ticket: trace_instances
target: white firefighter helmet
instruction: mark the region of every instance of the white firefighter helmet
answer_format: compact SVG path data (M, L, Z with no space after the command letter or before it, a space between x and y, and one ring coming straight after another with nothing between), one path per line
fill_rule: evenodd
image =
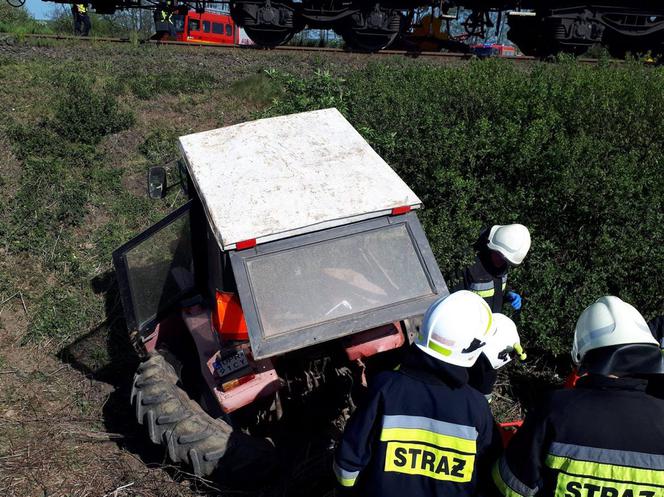
M659 345L651 333L643 316L631 305L614 296L605 296L600 298L582 312L577 322L574 335L573 347L571 352L574 363L579 366L587 353L592 350L609 346L633 344Z
M422 325L415 344L427 354L441 361L463 367L469 367L473 365L481 353L488 337L493 334L495 327L491 310L483 298L470 291L462 290L434 302L429 308L424 316Z
M524 225L518 224L513 224L509 225L494 225L489 232L487 247L491 250L497 251L509 262L514 265L520 265L530 249L531 243L530 233Z
M487 358L494 369L498 369L510 362L516 354L521 360L525 360L525 355L521 346L520 339L516 325L510 318L500 313L494 313L493 316L496 327L495 332L488 338L487 343L482 352Z

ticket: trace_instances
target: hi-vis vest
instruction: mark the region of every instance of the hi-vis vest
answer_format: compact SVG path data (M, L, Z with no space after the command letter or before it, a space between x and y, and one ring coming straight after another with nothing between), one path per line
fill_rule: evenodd
M644 393L646 382L642 380L598 377L583 377L578 381L575 389L556 393L548 405L526 421L520 432L515 436L503 457L495 464L492 474L494 482L503 497L531 497L535 495L546 497L664 497L664 401Z
M474 263L470 266L464 269L461 275L461 280L458 285L454 287L454 291L463 289L471 291L477 294L485 300L493 312L502 312L503 298L507 285L507 273L500 276L494 276L488 272L478 256Z
M356 487L359 496L405 497L418 495L456 497L474 496L477 488L479 468L487 468L485 478L489 478L489 461L499 442L494 430L493 417L483 396L465 384L452 389L433 375L420 374L404 366L398 371L383 373L374 379L368 403L357 411L350 420L335 458L334 469L339 484L345 487ZM422 353L423 361L437 361Z
M160 12L161 20L162 22L171 23L172 23L172 18L173 14L172 7L173 3L169 0L167 1L166 1Z
M477 430L473 427L442 422L434 419L419 416L387 415L382 418L380 440L386 443L383 471L412 475L417 475L442 481L467 482L471 481L475 463ZM341 486L353 486L360 472L345 470L335 462L334 470Z
M495 294L495 286L493 281L486 282L470 282L468 289L483 298L493 297ZM503 275L501 278L501 289L503 292L506 288L507 279L507 275Z
M386 454L384 471L401 473L411 475L419 475L444 481L469 482L472 476L477 449L476 442L478 433L474 427L449 423L421 416L393 415L383 416L380 440L386 443Z

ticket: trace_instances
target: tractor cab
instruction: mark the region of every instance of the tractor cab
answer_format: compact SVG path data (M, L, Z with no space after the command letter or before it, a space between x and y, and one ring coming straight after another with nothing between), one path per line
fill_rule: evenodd
M364 382L362 362L382 352L405 347L414 338L410 318L421 316L432 302L449 292L415 212L422 202L335 108L260 120L180 137L179 141L190 197L186 204L113 253L128 326L146 353L162 352L175 334L192 336L201 373L209 394L205 410L221 412L230 423L229 414L244 410L261 398L266 406L276 397L293 399L304 394L292 385L311 385L313 377L327 377L319 369L347 367L360 372L356 384Z

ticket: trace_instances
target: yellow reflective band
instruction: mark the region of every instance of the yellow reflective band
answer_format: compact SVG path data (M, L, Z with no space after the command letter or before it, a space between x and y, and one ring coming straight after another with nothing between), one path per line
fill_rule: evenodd
M583 477L593 477L610 480L617 480L623 482L637 482L642 485L654 484L659 485L664 485L664 470L653 470L586 461L582 461L553 455L548 455L546 459L546 464L548 467ZM664 495L664 486L663 489L660 494Z
M441 448L455 450L469 454L475 454L476 450L476 441L442 434L427 430L415 428L382 428L380 440L386 442L390 441L421 442L431 444Z
M478 295L483 298L491 297L494 295L495 291L493 288L492 289L486 290L470 290L472 291Z
M357 478L341 478L337 477L337 480L340 485L344 487L353 487L355 483L356 479Z
M350 471L342 469L334 460L333 465L333 470L339 484L345 487L353 487L356 481L360 471Z
M629 483L613 481L596 480L594 478L570 475L561 472L558 477L555 493L555 497L597 497L601 496L612 497L661 497L664 493L664 488L647 486L639 483Z
M506 288L506 282L503 282L502 285L502 290L505 290Z
M448 356L451 355L452 351L439 345L434 342L430 340L429 339L428 347L444 356Z
M500 472L499 466L499 462L496 462L493 467L492 472L492 478L494 483L500 492L504 497L525 497L512 489L505 483ZM558 497L557 493L555 497Z
M420 444L397 442L393 441L387 444L384 472L396 472L411 475L418 475L445 481L460 482L470 482L474 469L475 455L461 454Z

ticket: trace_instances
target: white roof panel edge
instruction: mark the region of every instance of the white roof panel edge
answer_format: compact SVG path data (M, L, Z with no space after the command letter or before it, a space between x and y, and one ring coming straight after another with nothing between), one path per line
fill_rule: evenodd
M179 137L179 147L210 224L222 250L232 250L238 242L255 239L258 244L389 214L392 208L401 206L420 207L422 202L335 108L264 119Z

